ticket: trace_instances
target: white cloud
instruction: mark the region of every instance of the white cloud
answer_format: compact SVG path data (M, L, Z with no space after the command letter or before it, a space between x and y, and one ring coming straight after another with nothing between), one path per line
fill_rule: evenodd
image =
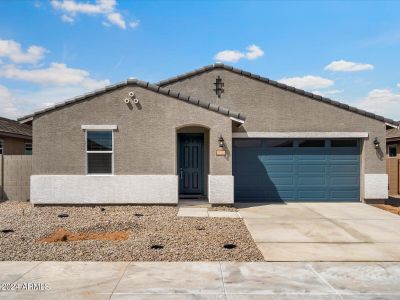
M382 115L386 117L392 118L396 120L400 120L400 94L393 93L393 92L387 89L374 89L368 93L367 97L358 102L357 106L361 108L379 115Z
M140 25L140 21L138 20L134 20L136 21L131 21L129 24L130 27L132 28L136 28Z
M93 3L81 2L74 0L51 0L51 4L54 9L59 10L63 12L62 19L65 22L73 22L78 14L92 15L101 15L105 16L110 23L123 29L126 29L126 22L123 16L116 9L117 4L116 0L97 0ZM134 28L138 26L131 26L130 27ZM105 22L102 22L104 26ZM109 25L109 23L105 23Z
M360 71L373 70L374 66L370 64L352 62L343 60L337 60L339 61L334 61L327 65L324 69L327 70L337 72L355 72Z
M343 90L337 90L336 89L332 90L321 91L317 90L311 92L318 95L329 97L330 96L339 94L343 92Z
M69 16L70 15L63 14L61 17L62 21L66 22L67 23L73 23L75 21L73 17Z
M112 13L107 15L107 20L108 18L109 22L123 29L126 29L126 25L125 21L122 16L121 14L117 13Z
M301 89L318 89L330 87L330 86L334 85L334 81L324 78L316 76L308 75L307 76L299 77L283 78L279 80L278 81L287 85L295 87Z
M44 108L53 106L58 103L60 103L78 96L90 91L80 86L53 86L51 87L41 87L33 91L14 91L15 97L17 99L25 99L25 104L30 112L39 110Z
M0 40L0 57L6 57L12 61L16 63L28 63L35 64L44 57L44 54L48 51L44 48L39 46L33 45L28 48L25 52L21 49L21 45L13 40Z
M256 45L251 45L246 48L247 52L246 55L246 59L247 58L250 60L256 59L264 55L264 53L261 48Z
M399 84L398 82L397 87L400 88L400 83Z
M0 115L10 118L17 118L41 109L52 106L88 92L88 89L81 86L40 86L36 89L30 90L12 90L0 85Z
M76 2L75 0L51 0L51 5L55 8L66 12L72 14L82 13L83 14L104 14L111 13L115 8L116 4L116 0L97 0L95 4L87 3Z
M21 115L22 112L18 109L15 103L15 99L10 91L4 86L0 85L0 115L6 117L11 118L15 118Z
M230 62L236 62L238 61L245 56L244 54L239 51L229 50L226 50L219 52L215 55L214 59L217 61Z
M257 59L258 58L264 55L264 53L262 49L258 46L253 44L254 45L251 45L246 48L247 52L241 52L237 50L226 50L218 52L214 57L215 61L230 62L238 62L240 59L245 58L251 60Z
M80 69L69 68L65 64L59 63L52 63L49 68L35 69L22 69L12 65L4 66L0 71L0 76L6 78L20 80L45 85L60 85L58 86L75 85L88 89L96 89L109 84L109 80L97 80L90 78L90 75L88 71Z

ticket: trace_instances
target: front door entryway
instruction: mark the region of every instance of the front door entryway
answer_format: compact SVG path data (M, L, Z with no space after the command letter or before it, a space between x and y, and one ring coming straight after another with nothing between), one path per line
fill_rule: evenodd
M183 133L178 135L178 148L179 146L178 162L179 190L180 194L203 194L204 178L203 172L204 144L204 135L195 133Z

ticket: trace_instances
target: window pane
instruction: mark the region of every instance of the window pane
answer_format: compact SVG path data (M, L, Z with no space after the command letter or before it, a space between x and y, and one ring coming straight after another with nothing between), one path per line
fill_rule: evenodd
M331 140L331 146L334 147L357 147L357 140L351 139L343 139L341 140Z
M293 147L293 140L281 139L268 139L267 142L267 146L270 147Z
M237 139L235 140L234 141L234 146L240 148L249 148L260 147L261 145L261 140L259 139Z
M397 155L397 145L389 145L389 157L396 157Z
M25 154L28 155L32 155L32 144L30 143L26 143L25 146Z
M110 153L88 153L88 174L111 174L112 172L112 154Z
M3 154L3 142L4 141L0 140L0 154Z
M300 140L299 143L299 147L325 147L325 140Z
M87 150L90 151L112 151L112 132L110 131L88 131L87 134Z

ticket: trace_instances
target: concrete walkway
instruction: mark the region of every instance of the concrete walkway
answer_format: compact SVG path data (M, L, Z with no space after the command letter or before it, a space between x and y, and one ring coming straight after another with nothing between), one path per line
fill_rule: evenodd
M351 300L372 299L400 299L400 263L281 263L259 262L255 263L205 262L41 262L0 262L1 299L171 299L320 299L347 299ZM47 291L5 291L6 283L12 283L16 286L22 287L24 283L46 284Z
M212 217L223 218L240 218L239 214L237 212L231 211L219 211L209 210L208 208L190 207L179 207L177 216L180 217L209 217L214 218Z
M400 261L400 217L396 215L362 203L294 203L272 204L242 204L237 204L239 213L243 219L257 245L267 261Z

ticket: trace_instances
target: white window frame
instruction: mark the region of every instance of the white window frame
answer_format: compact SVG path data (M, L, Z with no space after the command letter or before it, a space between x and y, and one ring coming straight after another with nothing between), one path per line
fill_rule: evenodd
M86 130L85 131L85 168L86 176L113 176L114 174L114 130L110 129L90 129ZM112 134L112 151L88 151L87 148L87 135L88 131L92 132L93 131L110 131ZM88 154L90 153L111 153L111 165L112 163L111 169L111 173L95 173L93 174L88 172Z
M4 153L4 140L2 139L0 139L0 147L1 151L0 155L3 155Z
M389 146L388 144L388 149L387 156L390 157L397 157L399 155L398 150L398 145L396 144L390 144ZM390 148L395 148L396 150L396 156L390 156Z

